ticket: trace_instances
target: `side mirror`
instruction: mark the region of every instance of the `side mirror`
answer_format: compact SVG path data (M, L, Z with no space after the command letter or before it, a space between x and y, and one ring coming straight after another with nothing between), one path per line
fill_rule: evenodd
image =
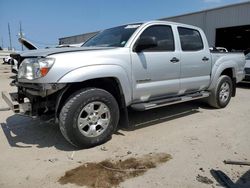
M157 46L157 42L155 37L141 37L143 38L139 38L138 41L137 41L135 46L134 49L135 52L140 52L146 49L150 48L155 47Z

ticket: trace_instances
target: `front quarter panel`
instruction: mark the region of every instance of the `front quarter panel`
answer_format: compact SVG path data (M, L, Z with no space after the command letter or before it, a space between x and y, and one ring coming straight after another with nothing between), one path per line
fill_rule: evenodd
M80 51L76 51L61 53L53 54L46 57L56 58L54 64L46 76L41 78L32 80L22 79L18 79L19 82L28 83L46 84L49 83L67 83L82 82L91 79L106 77L114 77L119 81L125 96L126 103L128 104L131 100L132 93L131 80L131 62L128 48L107 48L101 49Z
M99 78L110 77L116 78L119 82L121 86L121 88L124 94L126 103L128 106L132 98L131 83L129 79L128 80L129 76L126 72L122 67L118 65L107 64L105 64L100 65L92 65L78 68L69 72L60 78L57 82L58 83L67 83L82 82L88 80Z

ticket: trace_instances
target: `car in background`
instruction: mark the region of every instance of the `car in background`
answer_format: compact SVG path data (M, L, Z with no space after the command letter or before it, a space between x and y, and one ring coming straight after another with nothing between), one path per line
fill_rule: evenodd
M10 60L9 64L11 65L11 69L13 73L17 73L18 71L18 61L15 59L17 54L21 53L19 52L14 52L16 53L11 53L10 56ZM36 50L39 48L37 47L29 41L27 39L23 38L19 38L18 41L25 47L29 50Z
M10 59L9 64L11 64L12 69L11 67L13 73L17 73L18 71L18 66L19 68L18 61L15 59L18 59L18 54L20 53L13 53L10 55ZM40 49L28 40L24 38L19 38L18 41L29 50L37 50ZM80 47L85 43L78 43L74 44L65 44L56 46L53 48L64 48L69 47L67 48L72 47Z
M11 59L13 59L9 56L11 55L8 55L4 57L3 60L3 64L11 64Z
M216 52L220 52L225 53L229 51L225 48L223 47L210 47L210 49L209 47L210 51Z
M228 52L228 50L226 48L222 47L216 47L216 49L220 52Z
M247 55L246 53L246 62L244 70L245 70L245 77L243 81L250 81L250 51Z

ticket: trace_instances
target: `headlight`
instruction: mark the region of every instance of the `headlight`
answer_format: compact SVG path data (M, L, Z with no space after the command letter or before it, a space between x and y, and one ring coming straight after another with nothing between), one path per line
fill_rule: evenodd
M46 76L46 74L47 74L54 63L55 59L53 58L26 58L28 59L24 59L19 68L18 74L18 78L23 78L31 80L42 77Z

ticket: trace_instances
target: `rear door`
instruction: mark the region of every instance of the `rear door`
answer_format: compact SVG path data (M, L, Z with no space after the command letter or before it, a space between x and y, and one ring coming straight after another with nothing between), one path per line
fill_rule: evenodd
M210 82L211 66L211 62L210 53L207 42L206 42L204 33L198 30L192 28L178 27L178 31L180 39L181 47L181 63L180 86L181 89L180 94L189 93L202 90L208 87Z
M133 94L134 100L139 101L144 101L151 100L155 98L170 95L176 95L179 91L180 87L179 83L180 71L180 51L176 50L175 43L176 43L173 31L170 25L160 25L153 25L149 26L142 31L138 37L137 40L141 37L155 37L157 41L157 46L145 50L141 52L135 52L131 49L132 68L133 82L134 83L133 90Z

